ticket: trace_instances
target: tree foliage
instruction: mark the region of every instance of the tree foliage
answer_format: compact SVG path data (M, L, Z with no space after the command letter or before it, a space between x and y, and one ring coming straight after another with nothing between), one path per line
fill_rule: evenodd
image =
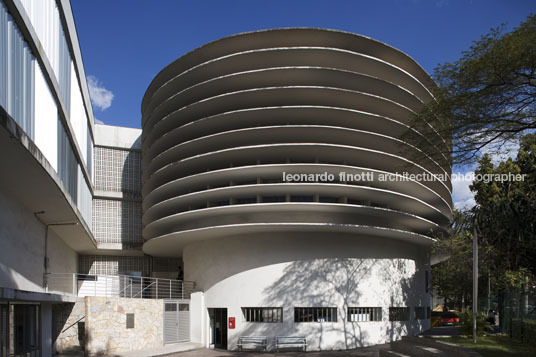
M449 300L455 302L457 306L467 305L467 301L471 294L472 284L472 236L470 232L470 220L468 215L459 211L454 211L454 220L451 235L445 238L439 238L433 246L433 254L440 256L448 256L448 259L432 267L432 286L436 294L444 299L447 304Z
M472 234L476 228L478 232L479 256L479 268L481 276L485 278L490 277L492 291L498 292L521 288L528 280L534 282L536 275L536 134L528 134L521 139L517 157L508 159L495 166L488 155L484 155L479 162L475 175L517 174L524 175L521 181L511 181L484 180L474 181L470 188L475 194L476 205L471 211L463 212L455 211L453 228L450 236L438 240L434 246L435 253L450 255L450 259L433 266L432 281L434 289L440 297L456 302L458 306L466 305L470 299L472 287Z
M439 162L451 157L454 163L464 163L471 162L477 158L482 149L490 152L503 150L505 145L536 128L536 15L531 15L513 31L505 33L503 24L473 43L469 50L463 52L463 56L453 63L446 63L436 68L434 76L439 86L434 92L436 100L429 103L415 117L412 122L412 128L424 135L416 135L414 130L409 130L406 139L427 153L433 153L432 158ZM438 134L445 138L452 138L452 143L438 144Z
M507 181L503 182L493 181L475 181L470 187L475 194L475 200L477 205L472 209L478 229L481 233L480 244L488 249L485 252L486 264L496 277L499 277L504 287L520 285L528 274L536 277L536 145L536 134L529 134L522 138L518 155L514 160L510 158L495 167L486 154L480 161L476 174L506 174L510 173L523 175L523 181Z

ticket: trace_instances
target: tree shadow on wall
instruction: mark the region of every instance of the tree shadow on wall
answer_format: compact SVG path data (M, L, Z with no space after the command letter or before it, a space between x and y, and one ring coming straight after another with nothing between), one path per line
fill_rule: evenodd
M284 306L284 323L249 323L241 333L242 336L262 335L267 336L310 336L316 345L308 345L314 349L351 349L370 345L374 338L370 333L368 324L376 324L385 340L392 341L414 329L413 321L403 322L389 322L388 327L386 323L364 322L350 322L348 316L348 307L373 307L385 305L385 289L390 293L389 303L393 306L407 306L405 302L419 295L414 290L414 274L409 271L404 259L364 259L339 258L335 259L318 259L293 262L285 268L282 276L274 283L263 291L264 298L261 306L270 307ZM293 307L337 307L337 323L322 322L294 323ZM383 321L388 321L388 310L383 308ZM330 342L334 335L344 335L344 340L336 336L337 343ZM374 276L374 282L371 286L370 276ZM365 300L364 291L368 292ZM373 289L372 293L367 291Z

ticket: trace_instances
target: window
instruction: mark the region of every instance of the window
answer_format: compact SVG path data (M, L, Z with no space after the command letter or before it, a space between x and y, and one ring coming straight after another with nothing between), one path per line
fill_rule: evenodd
M216 207L229 205L230 203L230 201L228 200L223 200L219 201L209 202L209 206L212 207Z
M389 321L408 321L409 319L409 307L389 307Z
M247 198L237 198L235 202L235 204L248 204L257 203L256 197L249 197Z
M301 196L293 195L290 197L290 201L293 202L314 202L314 196Z
M179 311L184 312L190 311L189 310L189 304L179 304Z
M319 202L324 203L338 203L339 199L337 197L321 196L319 198Z
M173 303L166 303L165 306L165 310L166 312L170 312L177 311L177 304Z
M349 322L356 322L377 321L382 321L382 307L349 307L347 315Z
M286 200L285 196L262 196L261 198L264 203L282 202L285 202Z
M415 320L420 320L425 319L426 313L426 308L424 307L415 307L415 317L414 315Z
M282 183L284 181L280 178L262 178L261 181L262 184L278 183Z
M431 309L432 308L428 307L426 309L426 318L429 319L431 318Z
M425 271L425 292L428 293L429 291L429 272L427 271Z
M337 307L294 307L294 322L337 322Z
M243 307L242 310L244 321L249 322L255 322L278 323L283 322L283 314L282 307L277 307L273 308L267 307Z

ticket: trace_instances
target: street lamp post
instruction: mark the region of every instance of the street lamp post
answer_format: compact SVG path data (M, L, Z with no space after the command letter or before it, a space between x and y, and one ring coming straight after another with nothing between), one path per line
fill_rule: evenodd
M477 231L475 226L473 236L473 343L477 344L476 343L477 329L477 323L478 291L478 250Z

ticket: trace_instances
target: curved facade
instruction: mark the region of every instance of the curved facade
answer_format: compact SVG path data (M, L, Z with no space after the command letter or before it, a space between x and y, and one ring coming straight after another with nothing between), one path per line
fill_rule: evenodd
M241 335L307 335L313 349L347 348L383 342L428 326L430 317L421 313L429 308L428 276L431 236L447 227L452 209L449 161L415 160L417 149L401 140L413 113L432 98L433 81L417 63L400 51L372 39L348 33L317 29L283 29L241 34L221 39L192 51L163 69L151 83L142 102L143 252L155 256L183 256L186 280L194 280L205 295L206 319L205 343L211 344L214 308L226 308L228 316L236 317L236 329L230 330L225 342L232 349ZM280 309L283 317L275 323L253 320L248 314L252 308ZM444 180L406 179L403 174L440 175ZM360 308L373 308L383 313L363 318ZM427 138L437 147L448 144L448 138ZM397 312L409 307L412 315L398 319Z

